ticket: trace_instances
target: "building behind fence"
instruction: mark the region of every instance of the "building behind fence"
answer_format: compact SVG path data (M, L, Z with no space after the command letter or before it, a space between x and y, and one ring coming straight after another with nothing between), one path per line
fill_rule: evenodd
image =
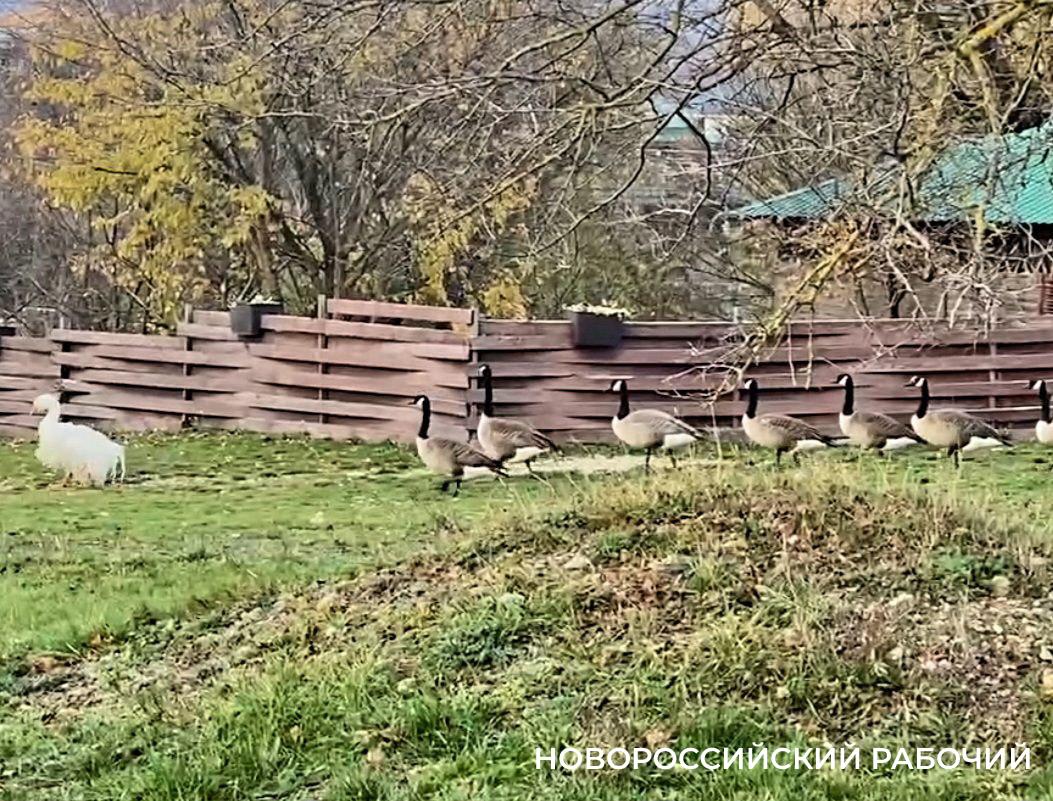
M174 430L189 426L372 441L412 441L419 413L408 404L418 392L432 396L435 432L462 438L474 427L473 403L482 399L471 378L482 361L493 367L497 413L527 420L562 441L608 442L616 399L606 391L614 378L630 378L634 404L665 409L705 426L735 426L744 406L731 388L710 403L698 399L703 392L733 385L734 367L729 358L741 343L741 330L725 322L628 322L621 345L609 348L575 347L567 321L509 321L483 318L468 310L349 300L321 300L317 318L264 314L259 337L244 340L232 332L228 312L190 311L173 337L57 329L43 339L0 333L0 436L31 438L39 419L29 413L34 396L62 387L65 417L117 431ZM796 415L834 431L842 392L831 384L839 372L856 372L860 401L905 417L916 406L916 394L902 386L913 372L931 376L936 402L974 409L1001 426L1022 426L1035 420L1036 399L1023 383L1027 378L1053 376L1053 322L1038 317L983 335L958 331L921 331L901 321L811 321L788 324L783 340L750 370L763 385L762 410Z

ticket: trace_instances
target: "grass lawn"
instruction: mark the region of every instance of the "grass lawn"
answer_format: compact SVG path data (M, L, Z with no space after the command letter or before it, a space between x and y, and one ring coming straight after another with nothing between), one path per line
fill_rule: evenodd
M701 454L679 470L658 472L467 482L459 499L445 498L407 450L242 435L189 435L136 439L129 449L130 483L105 490L52 488L25 445L0 447L0 799L578 799L1041 798L1053 791L1046 763L1053 754L1053 580L1050 573L1053 458L1035 446L969 456L960 473L929 452L898 454L889 461L842 452L811 455L777 472L764 453ZM555 772L533 768L535 747L747 747L751 745L1008 746L1019 740L1031 744L1033 771L780 770Z

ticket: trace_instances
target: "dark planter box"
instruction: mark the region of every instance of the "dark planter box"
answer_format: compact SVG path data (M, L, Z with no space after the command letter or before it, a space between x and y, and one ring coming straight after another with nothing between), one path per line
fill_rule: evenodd
M232 332L240 337L258 337L261 333L261 319L264 314L279 314L283 311L280 303L251 303L249 304L240 304L232 308L230 314L230 324Z
M615 347L619 345L623 336L623 323L620 317L582 312L572 312L570 316L573 344L582 347Z

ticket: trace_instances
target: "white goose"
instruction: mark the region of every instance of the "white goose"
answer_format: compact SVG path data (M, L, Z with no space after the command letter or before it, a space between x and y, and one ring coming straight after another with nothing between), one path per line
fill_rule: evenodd
M42 464L63 474L63 480L72 479L78 483L102 486L109 480L123 481L125 474L125 447L97 431L87 426L60 421L60 402L54 395L46 394L35 398L32 412L45 415L38 427L38 445L36 456Z

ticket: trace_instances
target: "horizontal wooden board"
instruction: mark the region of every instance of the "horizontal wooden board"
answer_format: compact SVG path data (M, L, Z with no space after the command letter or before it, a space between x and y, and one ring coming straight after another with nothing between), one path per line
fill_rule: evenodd
M252 380L261 384L310 388L411 398L421 393L439 397L460 396L468 380L463 376L451 375L447 381L438 385L433 376L423 372L402 373L396 376L377 378L369 376L311 372L305 370L273 365L267 361L251 370ZM448 386L455 382L456 386Z
M56 346L52 340L48 338L25 337L15 336L0 336L0 359L3 351L16 351L40 353L49 353L54 350Z
M396 423L379 421L359 421L348 423L322 423L309 420L279 420L261 416L245 418L239 421L231 420L218 420L213 423L215 427L227 430L245 430L266 433L291 435L300 434L321 438L370 442L385 442L389 441L413 443L417 429ZM433 434L461 441L467 441L467 432L462 429L436 425Z
M225 327L229 329L230 325L230 313L225 311L218 311L200 310L196 309L192 311L191 322L212 326Z
M394 372L400 371L431 372L439 373L444 372L444 368L429 359L416 356L396 344L371 348L367 346L339 348L320 348L256 344L250 344L249 351L253 357L279 361L302 362L331 365L342 365L366 367Z
M920 358L908 360L888 360L868 366L867 371L871 373L927 374L967 370L973 371L1011 369L1019 370L1026 369L1053 371L1053 348L1049 353L1039 354L1012 354L1000 355L978 354L974 356L947 356L929 353Z
M297 398L285 395L268 395L256 394L250 397L250 404L255 408L270 408L315 415L332 415L338 417L357 417L395 421L408 424L417 422L421 419L419 410L408 404L400 405L387 405L376 403L363 403L329 400L317 400L310 398ZM456 414L463 413L463 407L457 407ZM438 407L433 407L433 412L439 413Z
M252 382L243 377L243 371L235 371L217 376L149 373L139 373L116 370L94 369L77 370L76 377L78 382L100 385L194 390L218 392L236 392L247 391L252 388Z
M4 395L0 395L0 414L16 415L22 415L31 414L32 408L32 401L21 399L9 399Z
M10 418L0 416L0 437L15 440L32 440L36 438L36 428L31 426L20 426L9 422Z
M191 340L195 339L215 341L239 341L238 336L232 332L229 326L218 326L199 323L180 323L177 327L177 334Z
M351 338L375 341L437 343L463 343L469 341L466 335L452 331L375 323L276 315L262 317L262 326L265 331L281 333L306 333L337 338Z
M20 362L5 360L0 360L0 376L46 378L57 378L60 374L59 366L51 361L38 360L29 362Z
M479 355L479 361L485 361L487 351L519 351L532 350L536 351L567 350L575 348L568 334L560 333L536 336L532 335L505 335L493 334L474 337L471 342L473 348Z
M324 414L345 417L357 417L397 421L407 423L417 423L420 418L420 411L408 404L397 405L303 398L287 395L255 393L249 396L248 403L252 408L290 411L311 414ZM452 404L446 401L434 401L433 412L440 415L448 408L451 415L463 415L464 409L463 404Z
M3 375L2 367L0 370L0 391L5 390L18 390L29 389L41 392L52 391L54 382L46 379L18 376Z
M86 345L72 352L53 354L53 360L59 364L88 367L104 367L108 366L96 360L108 358L120 360L164 364L181 364L232 367L249 367L248 354L241 350L226 352L216 352L175 350L139 347L125 347L105 345Z
M84 420L104 420L108 421L117 420L121 415L120 411L109 404L94 402L86 396L79 396L71 399L62 404L61 409L62 417Z
M328 299L326 308L329 314L346 316L397 319L443 323L453 323L467 326L472 324L475 314L473 310L465 309L358 300L336 299Z
M139 349L145 348L171 350L180 350L184 348L185 344L184 338L176 336L131 334L69 329L54 329L49 336L54 342L76 344L87 344L129 347Z
M135 410L182 415L236 418L245 413L245 405L231 400L196 399L184 400L177 396L165 397L158 395L116 390L101 390L77 398L70 405L78 404L96 406L110 409Z

